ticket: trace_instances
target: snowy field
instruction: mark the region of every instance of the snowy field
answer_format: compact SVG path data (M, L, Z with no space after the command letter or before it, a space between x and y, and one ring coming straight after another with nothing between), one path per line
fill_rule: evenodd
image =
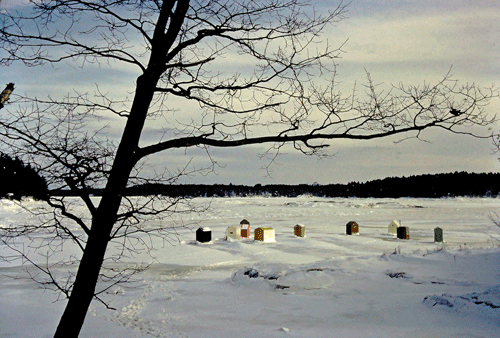
M117 310L107 310L99 303L93 302L82 332L81 337L395 337L500 337L500 230L491 220L492 213L500 211L500 198L392 199L331 199L311 197L287 198L235 198L197 199L196 203L211 203L211 210L201 215L184 216L187 227L178 228L172 244L159 244L154 252L156 259L150 268L138 276L132 288L118 287L110 291L114 294L104 296ZM20 263L0 262L0 337L51 337L65 304L53 292L40 290L34 282L28 279ZM252 232L258 226L275 228L276 242L262 243L248 239L224 241L226 227L239 224L242 219L250 220ZM0 225L6 225L27 216L12 202L0 201ZM387 227L393 219L410 228L410 240L403 240L387 233ZM211 227L213 241L202 244L194 242L197 226ZM359 225L359 235L347 236L345 224L355 220ZM293 227L298 223L306 225L306 238L293 236ZM434 227L442 227L445 243L434 243ZM128 257L123 263L140 263L145 257ZM5 255L7 248L0 246L0 252Z

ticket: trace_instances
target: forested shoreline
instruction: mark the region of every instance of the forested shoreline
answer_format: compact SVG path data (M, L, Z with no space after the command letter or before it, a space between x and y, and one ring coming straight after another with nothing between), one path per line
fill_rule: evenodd
M390 177L364 182L352 182L345 184L299 184L295 185L279 184L271 184L267 185L257 184L253 186L229 184L177 184L173 185L157 184L148 184L133 186L126 189L126 196L133 196L160 195L174 197L245 197L249 196L292 197L303 195L309 195L321 197L357 197L390 198L409 197L432 198L465 196L482 197L497 197L500 193L500 173L479 173L455 172L448 173L416 175L405 177ZM8 197L17 199L28 196L42 199L48 194L54 196L71 196L75 194L68 190L48 190L45 179L39 176L36 170L16 158L10 158L2 153L0 170L5 181L1 186L0 197ZM89 192L95 196L100 196L104 189L88 188Z
M274 184L265 185L257 184L253 186L229 184L216 184L212 185L200 184L184 184L174 185L150 184L128 187L126 195L131 196L160 195L175 197L245 197L249 196L292 197L303 195L309 195L321 197L359 197L390 198L409 197L432 198L465 196L482 197L497 197L500 193L500 173L478 173L456 172L454 173L429 174L401 177L390 177L364 182L351 182L347 184L329 184L325 185L313 184L300 184L296 185ZM57 195L71 195L67 191L52 191L51 193ZM98 195L102 194L102 189L93 189L93 194Z

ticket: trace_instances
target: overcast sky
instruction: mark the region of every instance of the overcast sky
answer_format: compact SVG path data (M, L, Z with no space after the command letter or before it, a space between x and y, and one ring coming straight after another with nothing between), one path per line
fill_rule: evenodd
M340 44L347 40L342 57L338 62L338 78L346 87L365 80L365 69L369 72L375 82L416 84L435 81L443 77L451 67L454 78L466 83L474 82L481 86L500 85L500 0L353 0L348 7L347 18L328 31L326 36L331 44ZM253 147L212 151L213 158L222 166L208 176L196 176L186 183L215 183L252 184L346 183L352 181L364 181L391 176L402 176L459 171L478 172L500 172L498 156L493 154L491 140L478 139L441 132L425 132L422 137L427 141L409 140L395 145L395 139L363 141L341 141L330 146L331 158L320 160L288 150L269 168L271 176L264 168L270 161L257 156L265 149L259 146ZM39 85L45 84L56 78L67 87L73 79L61 72L47 73L41 76L35 68L10 67L1 71L0 83L16 82L16 90L26 92L21 79L31 75ZM187 159L192 159L192 163L201 164L207 159L201 150L196 149L162 154L152 159L151 164L168 163L170 169L183 166ZM90 71L87 75L92 79L88 84L106 82L107 78L99 79L99 73ZM12 7L17 0L1 0L0 8ZM491 113L500 112L498 99L488 108ZM331 5L335 1L317 1L318 7ZM497 133L500 126L495 126Z

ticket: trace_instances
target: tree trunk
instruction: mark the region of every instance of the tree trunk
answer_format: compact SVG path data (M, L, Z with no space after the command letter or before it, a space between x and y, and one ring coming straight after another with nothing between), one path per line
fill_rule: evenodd
M79 266L67 305L61 318L54 337L63 337L67 338L77 337L82 327L89 307L94 295L99 276L100 270L103 264L112 229L114 225L124 191L131 171L136 162L133 155L134 151L127 148L130 142L121 142L107 185L96 213L93 217L91 230ZM124 138L133 131L138 132L133 128L123 134ZM141 125L135 126L142 129Z
M79 266L71 294L64 312L61 318L54 337L78 337L80 331L82 327L89 307L95 293L95 289L101 267L103 263L110 232L112 228L113 222L109 222L109 214L106 220L101 220L97 218L93 221L92 229L81 260Z
M138 80L134 102L118 148L113 166L109 176L107 184L95 215L93 215L91 230L79 266L67 305L61 318L54 337L68 338L77 337L83 325L88 308L94 296L100 270L103 264L107 247L120 205L130 174L138 159L136 153L149 106L152 99L157 80L141 76Z

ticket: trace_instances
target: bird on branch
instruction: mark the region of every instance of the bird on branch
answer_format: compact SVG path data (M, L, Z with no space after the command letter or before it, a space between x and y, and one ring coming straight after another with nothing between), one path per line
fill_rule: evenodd
M0 97L0 109L3 108L4 104L5 103L9 100L10 96L14 89L14 83L8 83L3 91L1 92Z
M450 111L450 115L451 114L455 116L458 116L462 114L463 112L452 107Z

